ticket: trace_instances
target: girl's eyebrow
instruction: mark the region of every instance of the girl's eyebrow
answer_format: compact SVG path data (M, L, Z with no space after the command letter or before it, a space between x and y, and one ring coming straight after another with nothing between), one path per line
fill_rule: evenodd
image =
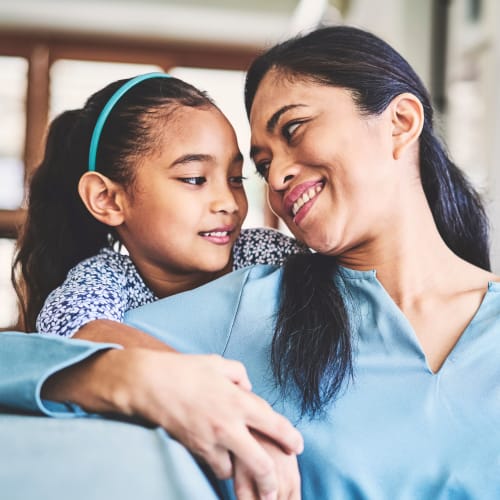
M193 162L206 162L206 163L215 161L215 157L213 155L205 154L199 154L189 153L176 159L170 166L170 168L176 167L178 166L187 164ZM243 158L242 153L238 151L234 156L232 160L231 159L231 164L243 162Z
M176 159L170 166L170 168L174 168L183 165L194 162L209 162L214 160L213 155L188 153Z

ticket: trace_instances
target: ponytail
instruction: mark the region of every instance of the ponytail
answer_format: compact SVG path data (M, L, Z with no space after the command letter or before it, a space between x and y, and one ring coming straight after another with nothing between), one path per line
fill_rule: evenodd
M448 156L442 145L429 126L424 126L420 140L420 170L423 188L438 230L445 243L456 255L469 262L488 271L491 269L489 251L489 228L488 219L483 205L478 194L464 175Z
M48 294L63 282L67 273L75 264L99 251L107 242L109 228L92 217L83 204L78 194L78 182L86 167L88 144L80 140L78 129L82 110L71 110L63 113L52 122L48 133L45 154L41 164L35 171L30 184L27 218L18 242L12 277L19 302L21 327L27 331L35 331L37 316Z
M323 404L333 398L352 375L352 355L349 318L344 298L341 293L341 276L338 271L339 267L336 258L317 253L291 255L284 264L280 304L272 347L272 367L277 380L284 390L289 390L294 386L300 388L302 414L309 413L313 415L321 411Z

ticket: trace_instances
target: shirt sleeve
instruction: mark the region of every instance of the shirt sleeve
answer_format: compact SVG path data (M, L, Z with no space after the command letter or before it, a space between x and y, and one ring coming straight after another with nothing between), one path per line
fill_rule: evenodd
M68 417L79 416L86 414L79 406L69 403L60 403L41 399L41 390L44 383L54 373L78 363L101 351L111 348L122 348L114 344L92 342L76 339L66 339L55 336L44 336L37 334L28 334L17 332L1 332L0 337L0 406L12 409L44 414L50 416Z
M128 301L125 270L121 271L118 265L110 266L104 258L99 255L80 263L71 270L63 284L54 290L47 298L37 318L37 331L42 334L56 334L62 336L71 336L84 325L94 320L105 319L121 322L128 307Z
M253 228L243 230L240 236L236 242L233 249L233 270L253 265L260 264L282 265L289 255L308 253L311 251L305 245L275 229L265 228Z

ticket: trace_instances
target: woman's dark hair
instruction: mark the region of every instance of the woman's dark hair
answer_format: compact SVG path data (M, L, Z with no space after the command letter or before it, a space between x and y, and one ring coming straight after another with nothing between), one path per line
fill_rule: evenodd
M64 112L53 120L48 130L44 158L34 173L29 186L27 217L18 242L12 277L20 305L20 326L27 331L35 331L37 316L48 294L63 282L69 270L80 261L97 253L102 247L113 244L118 239L110 227L98 221L88 212L78 193L78 184L82 175L87 171L90 139L99 114L110 98L127 80L120 80L109 85L92 95L83 108ZM96 170L127 189L132 187L136 170L142 159L159 151L162 130L169 125L168 116L178 106L201 107L214 105L208 96L194 87L176 78L149 78L129 89L116 103L104 124L97 153Z
M488 233L489 229L486 213L478 195L464 175L450 159L433 128L433 111L429 96L422 82L406 60L385 42L371 33L349 26L330 26L286 41L273 47L255 60L247 73L245 92L246 111L249 116L258 87L265 76L271 69L291 81L298 79L349 89L360 112L370 115L377 115L383 112L396 96L408 92L416 96L423 105L425 118L420 140L420 174L423 187L440 235L451 250L460 257L486 270L490 270ZM334 258L313 254L292 257L285 265L282 287L282 296L273 345L273 368L278 379L285 387L291 379L300 388L302 396L302 410L314 413L335 396L352 373L352 355L351 338L346 304L338 288L340 278Z

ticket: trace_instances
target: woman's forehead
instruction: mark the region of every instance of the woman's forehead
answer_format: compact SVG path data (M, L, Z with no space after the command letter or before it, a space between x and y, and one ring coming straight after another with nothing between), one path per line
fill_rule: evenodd
M282 78L278 75L265 75L255 95L250 114L250 125L262 125L262 121L269 122L278 111L283 110L287 111L290 109L311 107L318 108L339 104L346 105L353 105L352 93L347 89L303 78L297 79Z

